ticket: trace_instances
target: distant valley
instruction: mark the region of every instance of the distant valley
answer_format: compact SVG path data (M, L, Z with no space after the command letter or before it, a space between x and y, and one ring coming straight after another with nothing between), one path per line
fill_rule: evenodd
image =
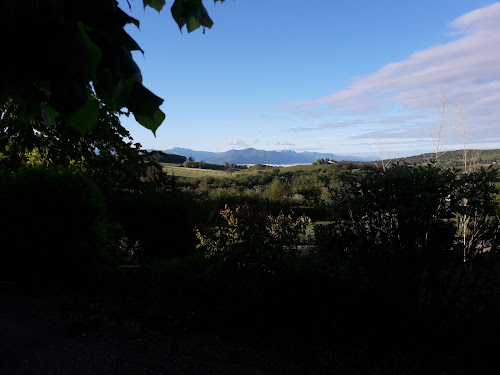
M227 163L242 164L296 165L297 164L310 164L321 158L339 161L362 161L360 162L376 161L374 157L370 157L339 155L331 153L303 152L297 152L289 150L281 151L273 151L259 150L252 148L222 152L199 151L186 148L175 147L171 149L159 150L165 153L185 156L186 158L193 157L195 161L203 161L214 164L223 164ZM495 164L500 161L500 149L493 149L491 150L468 150L468 156L469 162L472 161L484 165ZM439 159L441 165L448 166L459 166L463 163L462 158L462 150L451 151L443 152ZM432 153L411 156L394 159L386 159L387 163L405 162L411 164L418 164L425 163L431 160L436 156ZM151 148L147 151L153 151Z

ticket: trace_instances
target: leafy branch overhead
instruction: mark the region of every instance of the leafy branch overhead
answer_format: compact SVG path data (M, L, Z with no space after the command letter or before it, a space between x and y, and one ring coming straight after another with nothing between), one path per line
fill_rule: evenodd
M144 51L124 29L125 24L133 24L139 28L139 21L125 13L118 5L117 0L50 0L42 1L30 0L25 1L5 1L0 3L0 32L5 36L4 49L8 55L7 63L2 72L3 79L0 89L0 100L13 99L21 109L21 118L28 121L39 115L47 122L51 122L56 116L61 116L71 126L85 134L98 120L98 102L102 101L110 108L116 110L126 108L133 113L137 121L154 133L166 116L159 108L164 101L142 85L142 76L139 68L132 58L132 51ZM185 26L189 33L200 26L210 28L213 24L201 0L175 0L171 8L172 16L181 30ZM161 11L165 5L165 0L143 0L143 5Z

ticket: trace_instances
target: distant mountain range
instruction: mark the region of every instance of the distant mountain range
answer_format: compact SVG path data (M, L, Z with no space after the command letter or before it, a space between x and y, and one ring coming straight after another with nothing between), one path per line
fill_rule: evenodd
M367 161L373 159L353 156L346 156L329 153L305 152L297 152L289 150L279 151L271 151L259 150L252 148L237 150L231 150L224 152L219 152L197 151L185 148L174 147L174 148L160 151L167 153L182 155L187 157L192 156L197 161L203 160L208 163L222 164L226 163L245 164L274 164L278 165L299 164L309 164L321 158L328 158L338 161L342 160L351 161Z

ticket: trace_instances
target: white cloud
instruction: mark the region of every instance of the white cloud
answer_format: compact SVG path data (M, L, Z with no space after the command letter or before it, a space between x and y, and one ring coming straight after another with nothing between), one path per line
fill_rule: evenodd
M464 15L458 18L450 24L451 26L457 29L465 30L469 29L470 30L482 31L499 30L500 28L498 21L498 15L500 11L500 3L495 3L489 6L475 10Z
M440 85L447 91L447 105L450 121L455 115L456 103L461 100L467 124L478 139L491 137L500 131L500 1L463 15L451 22L450 26L456 39L447 43L413 53L406 60L389 64L373 73L354 80L350 85L327 96L309 101L284 104L293 111L331 111L353 114L361 118L370 115L382 115L387 108L398 108L400 112L409 111L416 112L428 120L431 114L436 114L440 104ZM316 129L334 128L352 125L348 121L315 126ZM415 119L407 119L401 123L411 126ZM301 131L307 128L295 128L291 131ZM416 131L415 136L423 133Z
M245 141L242 139L231 139L233 140L228 140L227 143L228 145L232 145L236 146L243 147L247 145Z
M280 142L278 140L274 140L273 143L275 145L280 145Z

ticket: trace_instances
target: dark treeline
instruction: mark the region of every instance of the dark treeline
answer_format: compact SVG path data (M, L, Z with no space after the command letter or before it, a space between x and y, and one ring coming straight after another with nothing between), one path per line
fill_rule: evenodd
M155 151L150 151L150 155L159 163L180 163L180 164L184 163L187 159L185 156L173 154L166 153L158 150L153 150Z
M8 102L1 107L0 132L1 278L25 290L84 295L116 302L126 300L128 306L116 309L115 318L145 321L156 329L179 333L207 329L229 330L258 341L275 342L284 350L299 350L311 373L329 373L339 368L372 373L485 373L493 362L495 346L489 343L498 337L499 330L498 195L499 173L494 169L481 169L467 174L457 170L426 166L394 165L384 170L365 164L339 162L308 171L291 171L255 166L252 171L225 178L175 180L164 173L154 156L141 150L118 121L118 114L101 105L100 122L83 136L59 119L48 126L43 120L21 121L15 106Z
M203 160L197 162L193 160L189 160L191 157L181 165L184 167L189 168L211 169L212 170L225 170L229 171L242 170L248 169L246 165L240 165L226 162L224 165L220 164L208 163Z

